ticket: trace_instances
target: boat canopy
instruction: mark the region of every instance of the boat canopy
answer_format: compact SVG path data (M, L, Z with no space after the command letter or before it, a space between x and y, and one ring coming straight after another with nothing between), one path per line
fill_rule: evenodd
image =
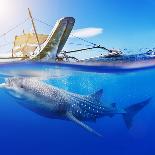
M24 44L38 44L36 37L37 36L33 33L27 33L29 34L19 35L21 36L16 36L15 39L14 46L20 46ZM37 34L38 36L39 42L40 44L44 43L48 36L49 35L41 34Z
M33 52L35 51L38 46L38 42L36 38L36 35L33 33L29 33L25 34L18 36L15 37L13 51L13 56L18 56L20 55L21 57L21 54L24 58L24 56L28 56ZM39 43L40 45L44 43L48 37L48 35L42 34L37 34L38 36Z

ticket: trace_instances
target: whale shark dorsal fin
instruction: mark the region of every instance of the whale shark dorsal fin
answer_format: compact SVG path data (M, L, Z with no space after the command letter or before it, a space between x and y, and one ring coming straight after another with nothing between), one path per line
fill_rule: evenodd
M100 89L100 90L90 95L89 96L90 99L94 101L99 102L103 94L103 89Z
M97 136L102 137L102 135L97 132L87 125L82 122L72 115L72 113L68 112L67 114L67 118L72 121L79 125L86 130L96 135Z

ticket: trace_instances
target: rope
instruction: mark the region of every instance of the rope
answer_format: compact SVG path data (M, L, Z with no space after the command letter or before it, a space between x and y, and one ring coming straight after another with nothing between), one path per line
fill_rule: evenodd
M79 43L77 43L79 44L71 42L67 44L71 45L82 46L84 45ZM86 46L93 46L91 45L87 45L89 44L85 45Z
M78 52L89 50L97 48L103 48L99 46L92 46L94 47L80 49L69 51L65 51L61 53L66 53L66 54Z
M25 20L21 23L20 23L12 28L10 29L6 32L0 35L0 39L1 38L5 36L12 31L18 27L26 23L29 19L28 18Z
M93 43L82 38L76 36L72 34L70 34L71 36L83 41L90 44L94 46L97 46L97 44Z
M32 18L35 20L49 27L54 27L52 26L47 23L36 18Z
M26 19L22 22L13 27L6 32L0 35L0 38L5 37L6 37L7 34L14 30L22 25L23 25L30 19L28 18ZM7 43L2 45L0 45L0 48L3 47L13 44L12 42L9 42L5 39L7 38L4 38Z

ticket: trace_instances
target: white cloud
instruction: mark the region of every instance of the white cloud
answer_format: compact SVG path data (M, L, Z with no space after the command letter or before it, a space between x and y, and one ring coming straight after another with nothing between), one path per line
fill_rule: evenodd
M73 32L72 32L70 37L73 38L74 38L75 35L75 37L88 38L93 37L103 33L103 29L102 28L98 28L90 27L89 28L85 28L81 29L73 30Z

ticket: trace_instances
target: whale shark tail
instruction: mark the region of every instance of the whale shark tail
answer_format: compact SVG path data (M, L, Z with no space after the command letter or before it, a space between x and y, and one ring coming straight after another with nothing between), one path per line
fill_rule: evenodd
M140 111L147 105L150 103L151 98L148 99L142 102L134 104L124 109L126 113L123 114L123 117L126 125L129 130L132 126L133 119L136 114Z

